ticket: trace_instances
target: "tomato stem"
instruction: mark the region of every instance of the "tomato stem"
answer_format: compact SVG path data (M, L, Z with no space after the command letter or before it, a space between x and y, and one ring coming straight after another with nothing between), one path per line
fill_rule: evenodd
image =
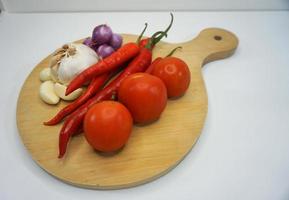
M166 57L168 57L172 56L177 49L183 49L181 48L183 47L179 46L177 47L172 50L171 51L168 55L164 56Z

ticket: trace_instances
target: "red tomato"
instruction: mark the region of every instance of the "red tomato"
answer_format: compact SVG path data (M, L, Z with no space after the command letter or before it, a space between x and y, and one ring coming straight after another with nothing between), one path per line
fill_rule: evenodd
M188 88L190 83L190 72L188 67L186 63L182 60L178 58L174 57L166 57L156 64L156 65L153 69L151 74L158 77L163 80L166 86L169 99L170 98L175 98L183 95Z
M104 101L96 104L88 110L84 120L84 133L87 140L90 145L95 149L104 152L112 152L117 150L124 146L128 139L131 133L132 129L132 119L131 115L125 106L117 102L111 101Z
M165 108L167 101L167 95L166 88L163 82L159 78L146 73L137 73L129 76L122 82L118 91L118 95L119 101L123 103L127 107L131 113L133 117L134 122L144 124L152 122L158 119Z

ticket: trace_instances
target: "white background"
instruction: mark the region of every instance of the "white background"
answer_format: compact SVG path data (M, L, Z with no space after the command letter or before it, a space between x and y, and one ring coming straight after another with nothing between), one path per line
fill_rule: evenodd
M6 10L10 12L41 12L46 11L46 12L69 11L141 11L161 11L159 10L166 11L171 10L175 11L184 10L188 11L195 10L280 10L289 9L289 0L1 0L4 5Z
M133 188L120 190L104 191L83 189L68 185L52 177L35 164L24 147L19 137L16 125L16 106L18 94L25 79L36 64L55 49L64 43L88 36L95 25L101 23L108 23L115 32L128 32L138 34L145 21L151 25L148 34L163 28L170 21L168 12L91 13L21 14L2 12L0 16L0 83L1 87L0 106L0 196L0 200L37 199L47 200L54 199L67 199L71 200L86 199L103 199L107 200L116 199L139 199L164 200L173 199L222 200L232 199L237 200L289 200L289 58L288 54L289 36L289 11L279 11L277 12L175 12L175 23L166 41L177 42L188 40L196 36L198 32L207 27L219 27L227 29L233 32L239 37L240 43L236 53L231 57L227 59L210 63L202 69L207 88L209 100L209 110L205 125L199 140L187 157L173 170L166 175L150 183Z

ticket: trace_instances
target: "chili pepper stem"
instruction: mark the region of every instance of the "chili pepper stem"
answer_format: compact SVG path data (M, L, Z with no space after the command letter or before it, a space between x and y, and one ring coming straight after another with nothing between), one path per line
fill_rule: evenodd
M141 39L143 36L145 31L146 31L148 25L149 24L145 23L145 27L139 36L136 42L138 44L139 44Z
M163 32L158 34L160 34L157 38L156 36L157 36L155 32L154 36L155 35L155 37L151 37L151 38L148 43L145 47L149 49L150 49L156 44L164 37L166 36L171 27L173 23L174 18L172 13L170 13L171 17L171 20L169 25L166 29L165 31L160 31Z

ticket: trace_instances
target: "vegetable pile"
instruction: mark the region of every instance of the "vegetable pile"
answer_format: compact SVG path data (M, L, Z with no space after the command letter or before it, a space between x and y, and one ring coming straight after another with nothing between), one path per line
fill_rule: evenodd
M94 149L103 152L113 152L119 150L125 145L131 134L133 127L133 123L138 124L146 124L151 123L159 119L167 104L167 98L174 98L182 96L189 87L190 79L190 72L188 67L185 62L178 58L171 56L179 47L172 50L171 53L164 58L159 57L152 61L153 50L161 39L166 36L172 25L173 21L173 16L171 13L171 21L169 25L165 30L154 33L151 37L143 39L143 35L147 27L147 23L139 36L136 42L132 42L122 45L122 40L121 36L113 33L107 25L101 25L96 27L93 31L92 37L85 40L83 43L93 49L101 55L102 59L81 71L70 81L66 88L65 95L70 95L86 84L89 83L85 92L73 102L62 109L51 119L43 124L48 125L54 125L59 123L64 120L59 136L59 158L62 158L65 154L71 137L83 131L87 141ZM113 49L110 54L100 53L102 51L108 52L111 50L102 50L109 47Z

